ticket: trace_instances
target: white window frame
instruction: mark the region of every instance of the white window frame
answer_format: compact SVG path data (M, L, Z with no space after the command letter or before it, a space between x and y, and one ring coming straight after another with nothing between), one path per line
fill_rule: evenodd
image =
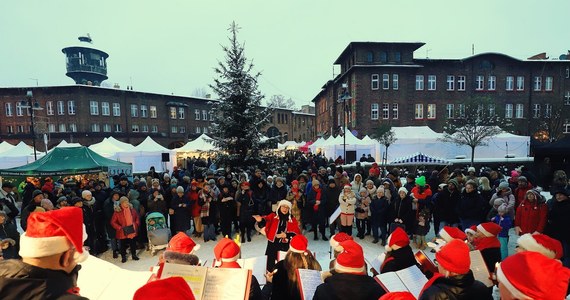
M131 132L136 133L140 132L140 128L138 124L132 124L131 127Z
M207 121L208 119L208 111L206 110L202 110L202 120ZM286 114L285 117L285 124L288 124L288 119Z
M533 104L533 110L532 117L535 119L540 118L541 109L541 105L539 104Z
M371 77L371 90L378 90L379 88L379 74L372 74Z
M158 130L158 125L152 125L151 128L151 132L154 133L158 133L159 129Z
M103 132L109 133L112 132L112 126L109 124L103 124Z
M416 75L415 88L416 91L424 90L424 75Z
M56 132L56 128L55 124L51 123L49 123L48 126L48 132L50 133L54 133Z
M111 111L110 107L110 103L108 102L102 102L101 105L101 115L106 116L110 116Z
M76 110L75 101L73 100L69 100L67 101L68 107L68 115L74 115L76 114Z
M65 105L64 101L59 100L58 102L57 100L57 114L60 115L65 115Z
M424 119L424 111L423 106L425 106L421 103L416 103L414 106L415 110L414 111L414 119L419 120Z
M53 101L46 101L46 115L50 116L53 115L54 115Z
M186 127L184 126L180 126L179 129L179 133L182 134L186 133Z
M196 127L195 129L195 133L198 134L202 133L201 132L201 128L200 127Z
M484 90L485 84L485 77L482 75L477 75L476 78L475 82L476 82L475 90L480 91Z
M553 77L549 76L548 75L545 79L545 91L552 91L553 89Z
M208 112L209 116L209 119L210 121L214 121L214 115L212 111L210 111Z
M382 83L382 89L384 90L388 90L390 87L390 75L388 74L383 74Z
M16 102L16 116L18 116L19 117L24 115L24 108L21 106L23 106L21 102Z
M202 129L202 133L207 134L208 132L208 127L203 127Z
M147 125L143 125L145 124L141 125L141 132L144 133L148 133L149 131L149 126Z
M488 76L488 90L491 91L495 91L496 89L496 76L492 75Z
M157 108L158 107L150 105L152 106L149 106L149 114L150 118L157 118Z
M199 109L195 109L195 120L200 120L201 114L200 110Z
M12 125L8 125L7 124L6 129L7 134L14 134L14 126Z
M22 125L17 125L17 133L22 133L26 132L24 130L24 126Z
M399 88L399 75L397 74L392 74L392 89L394 90L398 90Z
M512 119L514 111L513 104L509 103L508 102L505 106L505 118L510 119Z
M90 115L99 115L99 105L98 101L92 101L94 100L90 101Z
M454 110L454 105L453 103L449 103L447 104L446 105L446 113L447 119L453 119L455 117Z
M137 104L131 104L131 117L138 117L138 109L139 109Z
M516 119L520 119L524 118L524 104L516 104L515 109L515 117Z
M116 103L115 101L112 106L113 116L118 117L122 116L121 115L120 103Z
M114 124L114 132L122 132L122 128L121 124L117 123L118 124Z
M545 108L544 117L547 118L551 118L552 114L552 105L547 103L546 105L545 103Z
M447 80L447 91L454 91L455 89L455 76L453 75L447 75L446 82Z
M505 90L508 91L513 91L514 89L514 76L506 76L506 81Z
M147 118L148 116L148 109L147 105L143 104L141 104L140 107L140 117L143 118Z
M464 118L466 117L465 104L461 103L459 104L458 105L458 117L460 118Z
M70 123L69 126L69 131L72 132L77 132L77 124L75 123Z
M371 106L371 112L370 117L371 115L371 120L378 120L379 116L379 104L377 103L372 103Z
M178 127L176 126L171 126L171 133L173 134L177 134L178 132Z
M519 91L524 91L524 76L517 76L516 86L516 90Z
M100 132L101 130L100 125L97 123L92 123L91 126L91 132Z
M564 124L563 125L563 133L567 134L570 133L570 120L566 119Z
M457 81L457 90L460 91L465 91L466 89L466 76L462 75L459 75Z
M183 107L178 107L178 119L185 119L185 108Z
M177 117L177 112L176 107L171 106L170 108L169 106L169 115L170 119L176 119Z
M399 117L399 107L398 103L393 103L392 106L392 119L398 119Z
M533 91L541 91L542 89L542 77L540 76L535 76L533 80Z
M431 91L435 91L437 86L437 79L436 75L428 75L428 90Z
M66 124L62 123L63 124L59 124L59 132L67 132Z
M564 97L563 103L567 106L570 105L570 91L566 91L563 97Z
M437 115L437 108L436 104L428 104L427 107L427 119L432 120L436 119Z
M491 103L492 104L489 104L488 108L489 112L489 116L495 116L496 112L496 108L495 104Z
M7 117L9 117L13 116L12 103L8 102L6 103L5 104L5 113Z
M383 103L382 106L382 119L386 120L389 119L390 115L390 104L388 103Z

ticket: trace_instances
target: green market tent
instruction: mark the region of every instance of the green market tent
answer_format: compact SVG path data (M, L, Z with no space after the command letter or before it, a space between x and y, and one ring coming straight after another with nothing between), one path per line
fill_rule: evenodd
M132 165L129 163L125 163L105 158L86 147L68 147L64 148L56 147L43 157L36 161L26 165L18 167L0 170L0 175L5 176L58 176L71 175L90 174L102 172L107 172L112 175L115 174L124 173L129 176L132 174Z

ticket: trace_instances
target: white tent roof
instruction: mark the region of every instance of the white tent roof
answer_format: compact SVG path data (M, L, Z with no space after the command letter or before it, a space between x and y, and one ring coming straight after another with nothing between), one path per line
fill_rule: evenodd
M154 141L149 135L145 140L128 152L170 152L171 150L166 148Z
M349 145L370 145L376 143L378 143L371 140L367 141L360 139L353 135L351 131L346 128L345 127L346 139L346 144ZM318 147L334 145L340 145L344 144L345 140L344 136L337 135L335 138L329 137L324 143L317 145Z
M88 147L88 148L101 155L105 157L110 157L119 152L126 151L126 149L121 148L108 140L109 139L105 138L101 142L94 144Z
M202 134L197 138L187 143L183 146L179 148L175 149L175 151L180 152L193 152L210 151L217 150L217 147L215 147L212 142L211 144L212 139L208 136L206 134Z
M136 147L128 143L122 142L118 140L111 136L111 137L106 138L107 141L117 147L123 150L120 151L130 151L134 149Z
M278 143L278 149L290 149L297 148L304 145L306 143L304 142L298 143L294 141L285 141L287 142L283 143L284 144Z
M0 154L4 157L10 156L11 157L22 157L24 156L33 155L34 153L33 147L29 146L22 141L18 144L19 145L13 146L13 148L2 153ZM36 150L37 155L42 155L45 153Z
M405 127L392 127L392 131L393 130L397 139L396 143L400 143L405 141L415 143L421 140L429 139L432 140L437 139L442 137L442 133L437 133L427 126L407 126Z
M14 148L15 146L5 141L4 140L1 144L0 142L0 153L2 153L9 150Z
M62 140L59 144L54 147L64 148L75 147L81 147L82 145L78 143L69 143L65 140Z

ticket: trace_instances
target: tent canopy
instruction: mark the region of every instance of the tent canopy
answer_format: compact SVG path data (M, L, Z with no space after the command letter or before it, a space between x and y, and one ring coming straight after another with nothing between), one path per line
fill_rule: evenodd
M24 166L8 169L0 170L0 175L4 175L19 176L23 175L42 176L67 175L85 174L92 173L97 173L111 169L119 169L126 173L131 173L132 168L131 164L124 163L104 158L88 148L83 147L63 147L65 148L56 147L46 155L40 159Z
M434 157L424 154L420 152L417 152L413 154L414 155L399 158L390 163L393 165L449 165L450 163L449 161L442 158Z
M0 153L2 153L15 147L15 146L5 141L4 140L1 144L0 142Z
M197 138L187 143L183 146L179 148L175 149L175 151L180 152L204 152L217 150L217 147L214 146L212 138L211 138L205 134L202 134Z
M19 144L10 149L0 154L4 157L8 157L6 156L14 157L29 156L29 155L33 156L34 154L34 149L30 146L21 141ZM36 151L37 155L43 155L44 153L40 151Z
M166 152L170 153L172 151L168 149L159 144L155 141L149 136L147 136L143 142L142 142L131 150L127 151L128 152Z

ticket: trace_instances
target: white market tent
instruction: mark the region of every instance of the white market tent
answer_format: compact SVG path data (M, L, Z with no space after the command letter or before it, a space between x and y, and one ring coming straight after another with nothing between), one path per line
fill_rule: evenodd
M183 146L174 150L178 153L181 152L202 152L215 151L219 149L212 144L212 138L211 138L205 134L202 134L197 138L187 143Z
M122 142L118 140L111 136L107 138L107 141L111 144L119 148L123 149L123 151L129 151L134 149L136 147L128 143Z
M14 146L10 149L0 153L0 169L4 169L22 166L35 161L34 158L34 152L33 147L30 146L21 141L18 145ZM44 155L44 152L36 151L37 156L40 157Z
M346 141L346 151L355 151L357 159L363 155L371 154L378 162L380 158L380 146L378 142L373 140L365 140L357 138L349 129L345 127L346 139L342 135L332 136L325 140L319 139L309 147L313 153L323 153L326 157L335 158L339 156L344 156L345 142Z
M4 140L1 144L0 142L0 154L15 147L15 146L5 141Z
M292 141L286 141L284 144L278 143L278 149L281 150L295 150L302 146L306 144L306 142L296 143L298 142Z
M62 140L59 144L54 147L64 148L75 147L81 147L82 145L78 143L69 143L65 140Z
M113 143L108 140L108 138L104 138L101 142L94 144L88 147L91 150L104 157L117 160L116 159L116 155L117 153L126 151L129 149L122 148ZM131 149L134 148L133 146Z
M117 153L117 160L122 162L131 163L133 167L133 173L144 173L148 172L151 166L155 167L156 172L163 172L166 170L172 170L176 163L176 152L166 148L156 142L149 135L145 140L130 150ZM163 162L162 159L163 154L167 154L169 159L167 162Z

